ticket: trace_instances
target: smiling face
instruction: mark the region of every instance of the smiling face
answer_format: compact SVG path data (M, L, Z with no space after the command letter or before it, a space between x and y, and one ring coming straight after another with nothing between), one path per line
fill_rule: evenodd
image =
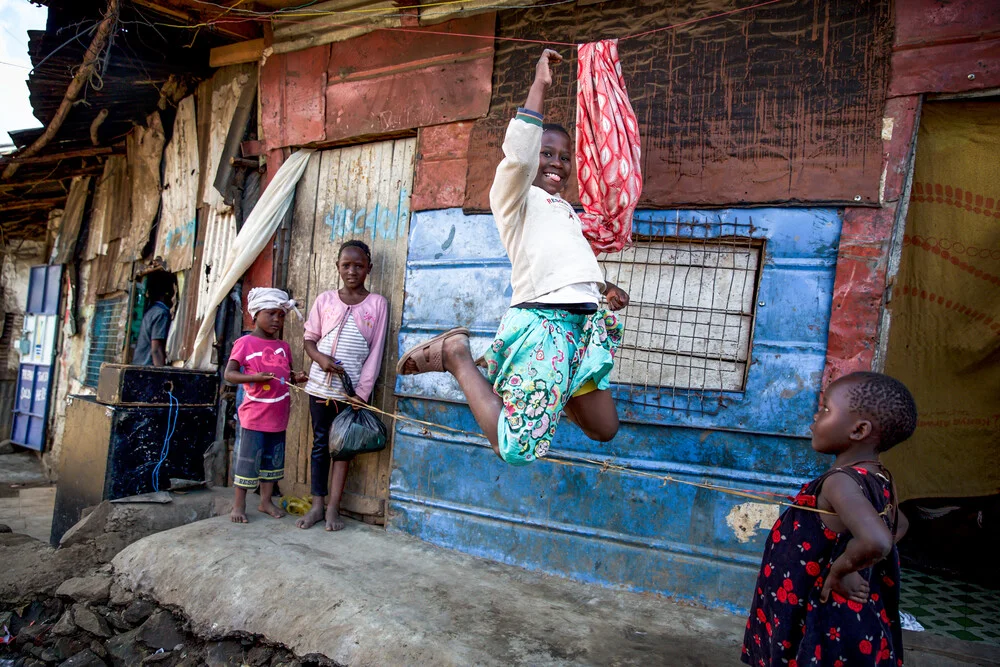
M558 195L565 189L572 171L572 147L570 138L562 132L555 130L547 130L543 133L539 161L539 168L533 184L550 194Z
M360 248L353 246L348 246L343 248L338 259L337 266L343 285L349 289L354 290L362 288L372 266L365 252Z
M276 336L284 324L286 313L283 309L268 309L259 311L254 319L256 326L263 332L272 337Z

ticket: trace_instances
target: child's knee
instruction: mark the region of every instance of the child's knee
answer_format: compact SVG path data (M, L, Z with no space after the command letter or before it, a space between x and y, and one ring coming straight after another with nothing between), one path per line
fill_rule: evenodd
M616 414L613 419L608 420L608 422L594 425L588 429L587 434L591 439L601 442L608 442L614 439L619 429L619 421Z

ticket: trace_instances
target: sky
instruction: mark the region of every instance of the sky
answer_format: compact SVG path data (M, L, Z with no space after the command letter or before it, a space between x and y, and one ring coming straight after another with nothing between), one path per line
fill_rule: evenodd
M28 97L29 93L26 83L31 64L28 54L27 30L44 30L48 8L34 6L27 0L0 0L0 92L3 102L0 106L0 146L12 143L7 131L39 127L40 123L33 116Z

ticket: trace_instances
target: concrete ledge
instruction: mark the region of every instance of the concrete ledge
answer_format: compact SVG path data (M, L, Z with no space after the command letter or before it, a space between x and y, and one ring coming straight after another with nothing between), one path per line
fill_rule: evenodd
M222 516L149 536L123 550L113 561L118 583L187 615L195 633L212 638L242 633L258 634L302 654L318 653L347 665L738 665L745 619L673 603L658 597L604 589L482 560L432 546L409 537L352 522L340 533L296 529L293 516L278 521L254 514L249 525L235 525Z

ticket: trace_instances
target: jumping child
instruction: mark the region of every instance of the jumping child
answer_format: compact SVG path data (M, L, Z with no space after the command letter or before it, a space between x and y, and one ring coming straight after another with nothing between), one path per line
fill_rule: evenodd
M305 390L309 395L309 405L314 437L311 458L311 489L313 498L311 510L295 523L299 528L309 528L324 518L326 531L339 531L345 526L339 513L350 457L332 459L329 450L329 433L335 417L351 405L341 400L347 393L340 377L346 375L355 389L354 398L368 402L379 373L388 323L388 306L385 298L366 289L365 282L372 268L371 251L362 241L349 240L340 247L337 264L343 287L338 290L331 290L318 295L305 326L304 347L312 362ZM329 493L329 501L324 512L324 500Z
M895 544L904 536L908 523L898 508L892 476L879 460L879 454L907 439L916 428L916 409L912 396L902 383L881 373L861 372L842 377L827 387L811 426L813 450L837 456L831 469L803 487L794 502L799 506L787 509L774 524L767 541L745 635L742 660L751 666L880 665L895 667L903 661L899 609L899 559Z
M524 465L546 455L562 411L592 439L606 442L616 435L620 423L608 385L614 354L621 341L622 327L615 316L598 307L602 293L613 311L628 305L628 294L606 281L594 254L583 234L581 222L571 205L560 196L569 181L573 166L572 139L562 126L542 123L544 95L552 82L551 67L563 60L557 52L546 49L540 57L526 103L509 123L503 147L504 158L498 167L490 194L491 209L512 266L512 305L502 319L494 342L482 360L488 371L484 379L471 355L466 327L454 328L409 351L399 361L397 373L449 372L456 378L484 435L497 455L510 464Z
M248 384L244 399L238 409L241 429L235 452L234 476L235 498L230 520L237 523L247 523L246 498L248 491L260 486L260 501L258 510L275 518L282 518L286 514L271 501L276 482L283 478L285 433L289 419L290 401L288 382L306 382L306 374L292 371L290 347L278 338L288 310L295 309L295 304L284 291L270 288L254 288L248 294L248 310L255 324L253 332L235 341L223 378L231 384Z

